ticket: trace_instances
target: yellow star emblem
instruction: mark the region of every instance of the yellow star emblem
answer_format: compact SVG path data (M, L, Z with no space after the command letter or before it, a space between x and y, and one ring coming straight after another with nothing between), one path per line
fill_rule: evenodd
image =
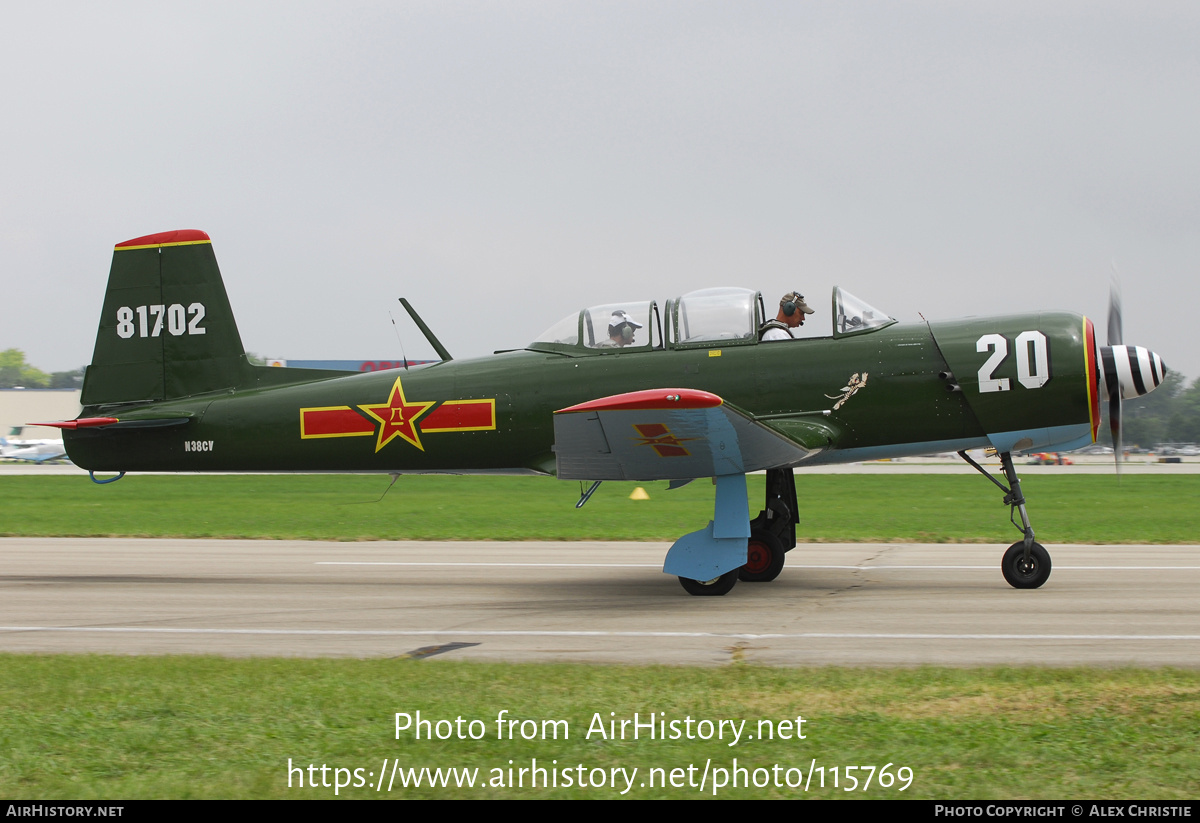
M423 451L416 422L423 415L434 405L436 401L408 403L405 398L400 378L396 378L387 404L358 405L364 412L381 423L377 440L376 453L396 437L400 437Z

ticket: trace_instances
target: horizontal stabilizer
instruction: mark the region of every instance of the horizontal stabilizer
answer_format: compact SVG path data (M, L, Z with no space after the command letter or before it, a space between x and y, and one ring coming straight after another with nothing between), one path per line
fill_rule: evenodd
M28 425L50 427L62 429L75 430L82 427L105 426L117 423L119 418L109 417L96 417L94 418L82 418L74 420L36 423Z
M32 424L76 431L82 429L101 428L107 430L118 430L149 428L160 428L186 425L194 419L193 415L188 413L169 416L121 418L109 417L83 418L70 421L63 421Z

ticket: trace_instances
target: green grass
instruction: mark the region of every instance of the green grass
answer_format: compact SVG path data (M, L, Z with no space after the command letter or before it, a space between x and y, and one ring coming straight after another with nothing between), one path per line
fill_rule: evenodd
M0 536L93 536L355 540L672 540L705 524L712 516L713 486L704 479L670 492L664 482L644 483L651 500L629 501L634 483L606 483L582 510L574 510L580 484L544 478L405 476L381 499L389 478L355 475L129 476L110 486L98 486L81 477L0 477ZM811 542L1010 542L1020 535L1010 525L1000 491L976 475L899 475L895 477L799 474L797 484L802 516L798 539ZM1038 538L1048 543L1200 543L1200 475L1165 477L1131 475L1118 482L1107 476L1033 476L1022 482ZM750 476L751 516L761 507L763 476Z
M696 768L696 781L708 760L715 767L796 767L807 775L811 761L826 768L826 788L811 784L808 791L776 787L724 788L721 797L1114 798L1188 799L1200 794L1200 673L1174 670L994 669L770 669L738 665L717 669L559 665L469 664L443 660L302 660L0 655L0 796L12 798L332 798L331 788L288 788L288 763L380 772L385 757L412 767L477 767L487 780L496 768L542 765L637 768L639 784L651 768ZM661 711L669 719L745 720L751 734L761 719L775 723L803 716L805 740L743 740L735 747L716 740L608 740L584 737L595 712L608 721L613 711L618 718ZM415 740L408 731L396 740L394 714L420 711L423 719L480 719L486 732L481 740ZM616 797L612 788L399 789L391 797ZM913 769L912 787L849 792L833 788L829 769L850 765L884 767ZM502 708L514 719L568 720L569 740L497 740L495 718ZM635 787L628 797L698 797L699 789ZM383 796L365 787L340 790L341 797Z

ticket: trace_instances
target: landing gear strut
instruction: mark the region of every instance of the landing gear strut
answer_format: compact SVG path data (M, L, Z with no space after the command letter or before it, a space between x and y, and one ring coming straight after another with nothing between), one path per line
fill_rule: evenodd
M751 523L747 564L740 569L739 579L748 582L767 582L775 579L783 569L785 553L796 546L795 528L798 512L794 475L790 468L766 470L766 483L765 507Z
M726 595L739 580L763 582L775 579L783 568L785 552L794 547L797 504L793 472L789 469L767 470L765 507L753 521L749 521L745 475L715 476L716 494L713 519L706 528L683 536L672 545L664 563L664 572L678 576L682 586L689 594L701 596Z
M1005 486L985 469L967 455L966 451L959 451L960 457L1005 492L1004 503L1010 505L1010 522L1024 534L1024 539L1015 543L1006 550L1002 562L1002 571L1006 581L1015 588L1038 588L1045 583L1051 573L1051 559L1046 549L1034 540L1034 531L1030 523L1019 481L1012 461L1011 452L1004 452L999 454L1004 472L1009 485ZM1013 511L1019 512L1022 525L1018 526L1013 518Z
M716 489L713 519L706 528L683 535L673 543L665 558L663 572L677 576L682 586L689 594L718 596L726 594L737 583L739 571L746 563L747 543L750 533L745 474L714 476Z

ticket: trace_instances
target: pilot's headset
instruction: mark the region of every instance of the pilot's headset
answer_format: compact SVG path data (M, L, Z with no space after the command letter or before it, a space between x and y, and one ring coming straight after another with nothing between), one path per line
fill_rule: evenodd
M797 291L794 291L784 296L780 303L781 310L786 317L791 317L802 310L799 306L804 305L804 296ZM804 318L801 314L801 324L803 324Z
M633 340L635 332L633 325L628 321L624 321L617 325L610 325L608 329L610 338L619 335L624 344L628 344Z
M618 310L613 312L608 330L610 338L619 335L623 345L627 345L633 341L635 335L636 329L641 328L642 324L638 323L630 318L624 310Z

